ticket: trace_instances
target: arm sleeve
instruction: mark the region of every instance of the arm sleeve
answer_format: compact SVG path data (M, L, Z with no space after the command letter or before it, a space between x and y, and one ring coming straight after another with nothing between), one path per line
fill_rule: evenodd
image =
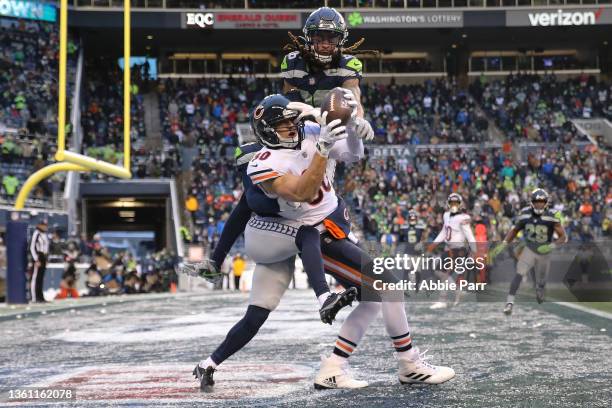
M216 264L220 268L236 240L245 229L251 215L251 211L247 203L246 194L243 194L237 205L230 215L223 229L218 243L211 258Z
M329 155L330 158L348 163L356 162L365 156L363 142L353 131L347 128L348 136L346 139L336 142L332 148Z
M38 261L38 254L36 250L36 243L38 239L39 233L37 229L32 236L30 244L30 253L34 261Z

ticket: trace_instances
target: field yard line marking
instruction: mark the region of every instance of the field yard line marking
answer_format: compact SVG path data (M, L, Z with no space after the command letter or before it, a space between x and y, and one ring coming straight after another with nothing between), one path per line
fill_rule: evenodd
M611 320L612 320L612 314L607 312L589 308L582 306L569 302L553 302L556 304L587 313L592 314L596 316Z

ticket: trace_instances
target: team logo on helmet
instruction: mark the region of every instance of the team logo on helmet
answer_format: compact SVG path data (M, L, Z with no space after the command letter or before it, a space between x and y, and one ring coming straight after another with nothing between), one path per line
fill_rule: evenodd
M463 205L463 201L462 197L458 194L457 193L453 193L448 196L447 203L447 207L450 211L453 214L457 213L462 209Z
M256 107L253 114L254 119L256 120L260 119L263 115L264 111L264 107L261 105L260 105Z
M543 214L543 213L548 205L549 197L548 193L544 189L538 188L533 190L531 194L531 198L530 202L533 210L535 214ZM544 203L540 209L535 203Z
M282 122L288 120L292 121L298 117L299 112L291 109L286 109L290 102L287 98L279 94L268 96L261 101L253 111L251 115L251 127L259 143L269 148L274 149L284 148L295 149L299 147L304 137L304 122L301 120L295 124L295 131L291 137L283 136L282 138L275 128Z

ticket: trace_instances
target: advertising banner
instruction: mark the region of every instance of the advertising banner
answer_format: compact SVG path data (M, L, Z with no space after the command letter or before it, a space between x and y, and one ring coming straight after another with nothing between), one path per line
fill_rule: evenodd
M52 22L56 22L56 9L54 5L28 1L14 0L0 0L0 16L5 16L19 18Z
M448 11L444 10L428 11L398 11L364 12L356 11L344 14L344 16L349 28L369 29L384 28L429 28L452 27L463 27L463 11Z
M301 14L298 12L285 11L255 12L247 11L225 12L198 12L184 12L182 16L181 23L182 28L195 28L204 29L208 28L221 29L300 29L302 24Z
M588 26L612 24L612 7L601 7L589 8L570 8L548 9L534 9L512 10L506 11L506 26L512 26L543 27L564 26Z

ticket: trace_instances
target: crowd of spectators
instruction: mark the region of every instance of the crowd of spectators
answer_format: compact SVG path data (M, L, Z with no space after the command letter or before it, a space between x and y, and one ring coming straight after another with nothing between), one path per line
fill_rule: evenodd
M55 143L46 138L37 139L34 135L23 132L16 134L0 134L0 203L5 204L13 203L21 187L27 178L33 173L47 165L51 162L56 148ZM40 182L31 192L29 198L29 205L41 207L47 207L51 206L50 198L55 194L61 194L65 176L61 174L56 174L51 177Z
M151 252L139 259L128 250L112 251L105 246L99 235L95 234L92 240L88 240L86 236L63 239L58 232L52 232L50 239L50 247L49 258L50 262L63 262L65 266L59 293L60 299L67 296L78 297L77 282L80 279L84 280L87 296L160 292L170 291L172 285L177 283L176 268L178 261L177 257L166 250ZM90 265L80 277L76 265L84 263Z
M499 148L479 149L474 148L447 150L419 149L413 157L392 157L364 162L344 172L344 195L353 206L366 238L379 240L383 234L392 234L398 243L407 240L402 233L407 224L408 213L412 208L419 213L422 222L429 227L430 235L426 238L433 240L440 230L447 197L452 192L460 193L465 201L467 212L473 216L474 222L485 224L488 241L500 241L511 227L513 219L522 208L528 205L529 194L536 187L546 188L551 194L550 205L561 217L571 240L581 242L612 235L612 173L609 168L609 154L592 146L582 150L577 147L560 146L556 149L543 149L524 153L524 159L519 160Z
M123 72L115 59L96 57L86 61L85 65L83 83L81 124L83 131L83 149L86 155L115 164L122 164L123 156L123 126L124 122L123 107ZM144 100L141 87L145 80L141 76L142 70L134 69L132 73L130 93L131 97L130 115L131 121L130 136L133 159L133 173L143 177L142 171L138 172L140 163L145 163L154 152L147 151L144 146L144 141L146 134L144 115Z
M525 151L517 157L511 146L482 149L425 148L424 144L439 145L445 143L478 143L485 141L487 119L477 112L476 104L470 95L457 89L453 83L446 80L437 80L418 85L364 85L362 94L367 118L374 124L378 144L408 144L417 153L413 156L363 161L360 166L347 169L339 166L337 179L359 216L359 222L368 238L378 239L386 232L399 235L409 209L416 208L437 235L446 198L450 192L457 191L465 197L468 209L489 231L489 240L498 240L509 229L514 215L526 204L529 192L538 185L551 190L551 201L562 214L573 239L584 239L588 235L596 237L610 234L610 175L604 166L609 155L603 150L581 150L561 145L560 150ZM187 199L193 228L184 232L189 241L214 247L233 206L242 192L241 180L233 166L233 152L237 143L236 124L246 121L253 104L266 94L276 91L275 84L252 79L189 82L178 80L164 82L160 88L160 109L164 138L181 153L192 147L195 152L189 158L191 182L187 189Z
M181 165L188 175L185 187L187 198L197 203L190 213L192 227L190 241L197 243L205 242L212 245L217 241L224 224L236 200L240 197L242 185L233 163L233 154L238 142L236 124L248 122L248 114L255 104L268 94L280 91L275 82L253 78L231 79L199 80L194 82L166 80L159 85L160 116L164 141L169 144L171 149L180 152Z
M364 105L366 118L372 123L376 135L375 143L388 144L414 144L479 143L488 140L488 123L485 117L477 112L474 99L466 92L460 89L454 81L445 79L427 80L422 84L387 84L362 85L362 100Z
M543 75L508 75L504 80L487 81L483 78L474 82L469 90L480 103L482 107L505 133L509 139L518 141L553 142L566 143L585 139L577 133L570 119L599 117L612 118L612 84L597 81L595 77L584 74L572 79L560 80L553 74Z
M59 38L56 24L37 21L0 18L0 154L2 158L0 168L0 204L13 202L20 187L30 174L48 164L54 152L57 133L57 102L58 50ZM53 192L61 190L62 174L42 183L33 191L29 205L50 206L49 199ZM77 46L70 36L68 43L68 66L71 70L75 65ZM69 84L68 95L73 85Z

